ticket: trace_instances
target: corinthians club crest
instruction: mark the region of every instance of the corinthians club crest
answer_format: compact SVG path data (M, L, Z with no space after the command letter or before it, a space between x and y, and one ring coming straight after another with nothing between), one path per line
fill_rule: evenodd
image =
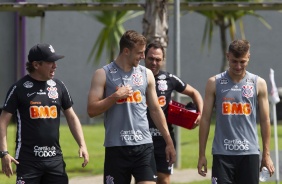
M243 92L242 90L242 95L247 98L253 97L254 92L253 91L253 86L248 85L244 85L242 86Z
M46 89L50 92L48 92L48 97L55 100L56 99L58 98L58 94L57 89L56 87L51 87L53 86L49 87Z
M156 82L158 83L158 89L161 91L166 91L168 88L167 81L165 80L160 80Z
M140 74L136 73L132 75L133 81L132 80L133 84L134 84L138 86L144 85L143 84L143 76Z

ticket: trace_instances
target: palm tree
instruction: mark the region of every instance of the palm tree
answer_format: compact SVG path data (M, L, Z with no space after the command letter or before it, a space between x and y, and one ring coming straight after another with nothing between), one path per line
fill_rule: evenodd
M97 40L94 44L88 57L88 61L91 61L94 57L94 63L99 63L104 49L108 57L108 62L112 61L116 57L116 53L119 47L119 40L122 35L125 31L123 23L144 13L144 11L100 11L98 12L86 12L99 22L104 25L103 29L100 32ZM143 34L147 39L148 43L155 41L160 41L166 52L166 50L168 43L168 10L167 6L168 0L146 0L145 7L145 12L143 20ZM92 0L92 2L99 2L103 3L112 2L121 2L117 0ZM126 2L135 2L139 0L126 0ZM80 2L85 2L85 0L76 0ZM165 63L164 68L165 70Z
M96 12L85 12L88 14L98 21L99 22L104 25L103 29L100 32L97 39L92 48L88 58L88 62L94 60L93 64L94 63L99 63L100 61L101 56L104 50L106 51L107 58L107 62L110 62L114 60L116 56L119 49L119 42L120 38L125 31L123 24L130 19L134 18L144 13L143 11L100 11ZM97 2L104 3L115 2L112 0L92 0L92 2ZM81 2L85 2L86 1L80 0L77 1ZM127 1L130 2L130 0Z
M144 11L101 11L97 12L85 12L92 16L99 22L105 26L100 32L97 40L94 44L88 57L88 61L91 61L94 57L94 63L99 63L103 50L106 50L108 63L116 57L116 53L118 49L119 45L119 40L122 35L125 31L123 23L144 13ZM145 14L143 20L143 34L147 39L148 43L155 41L160 41L162 45L165 49L165 53L168 43L168 21L167 4L168 0L146 0L145 7ZM122 2L117 0L92 0L92 2L108 3L109 2ZM127 2L135 2L139 0L124 0ZM87 2L87 0L75 0L78 2ZM164 66L165 69L165 63Z
M205 27L203 35L202 44L202 48L207 40L208 42L208 47L210 48L215 25L219 27L222 55L222 64L220 70L221 71L225 71L228 67L228 62L225 55L227 48L227 35L226 31L229 29L231 40L234 40L236 37L236 21L238 21L240 29L242 39L245 39L244 31L244 27L242 18L247 15L249 15L257 17L267 28L271 29L271 26L258 14L254 12L256 11L250 10L237 10L233 11L197 11L195 12L199 13L207 18L206 20ZM235 0L206 0L206 2L225 2L232 1L232 2ZM261 0L238 0L235 2L258 2ZM188 2L194 2L197 0L185 0Z
M143 20L143 35L147 38L147 42L150 43L156 41L160 42L161 44L164 48L165 54L168 44L168 7L167 9L168 0L146 0L145 8L145 12ZM166 67L165 60L164 62L163 69L167 68Z
M116 56L116 54L119 48L119 42L120 38L125 31L125 30L122 24L128 20L140 15L140 13L144 13L142 12L126 11L101 11L101 12L95 15L94 15L97 20L104 25L104 27L100 32L97 40L94 45L88 58L90 61L93 56L95 51L96 51L95 62L99 62L102 52L105 48L108 58L107 57L108 62L111 62Z

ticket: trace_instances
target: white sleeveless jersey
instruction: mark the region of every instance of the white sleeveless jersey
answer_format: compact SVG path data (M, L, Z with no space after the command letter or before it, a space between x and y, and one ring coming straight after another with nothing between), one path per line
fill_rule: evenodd
M125 72L116 65L115 62L113 62L103 67L106 73L106 80L105 97L112 95L117 89L119 87L123 85L130 85L133 90L133 95L126 99L122 99L116 102L111 108L106 111L105 116L105 122L104 120L106 134L105 139L104 146L107 147L119 146L138 145L152 143L152 138L150 133L149 128L147 117L146 90L148 85L146 69L144 66L133 67L131 71Z
M217 75L216 76L216 98L215 102L216 114L216 123L215 134L213 142L212 150L212 154L231 155L241 155L260 154L259 146L257 134L257 124L256 120L257 100L257 76L248 72L246 74L244 78L238 83L234 83L229 76L227 71Z

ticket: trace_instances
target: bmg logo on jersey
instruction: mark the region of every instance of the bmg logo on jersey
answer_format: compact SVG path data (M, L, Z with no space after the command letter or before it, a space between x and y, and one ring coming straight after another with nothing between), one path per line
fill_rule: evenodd
M234 103L227 102L223 102L222 105L222 114L225 115L250 115L252 113L251 104L249 103L240 103L232 102Z
M224 142L224 146L226 150L233 151L238 151L249 150L249 141L245 140L240 140L236 139L232 140L225 139Z
M30 114L30 118L32 119L47 118L53 118L53 119L57 118L58 112L57 113L57 108L54 104L53 106L30 106L29 110Z
M52 157L56 156L56 149L53 145L52 147L44 146L41 147L36 145L35 147L34 145L34 152L36 157Z
M160 96L159 95L158 100L160 107L162 107L166 105L166 97L164 96Z

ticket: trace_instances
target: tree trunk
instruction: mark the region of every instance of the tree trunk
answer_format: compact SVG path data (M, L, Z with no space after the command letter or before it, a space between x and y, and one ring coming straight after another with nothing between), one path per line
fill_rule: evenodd
M226 57L227 46L226 33L226 27L224 21L224 16L223 19L219 25L220 31L221 48L222 52L222 59L221 72L222 72L228 69L229 66L228 61Z
M168 10L167 6L168 0L146 0L144 17L143 20L143 35L147 38L147 42L150 43L154 41L159 41L164 48L165 52L165 56L168 44ZM166 59L164 59L164 64L162 69L165 70L166 68Z

